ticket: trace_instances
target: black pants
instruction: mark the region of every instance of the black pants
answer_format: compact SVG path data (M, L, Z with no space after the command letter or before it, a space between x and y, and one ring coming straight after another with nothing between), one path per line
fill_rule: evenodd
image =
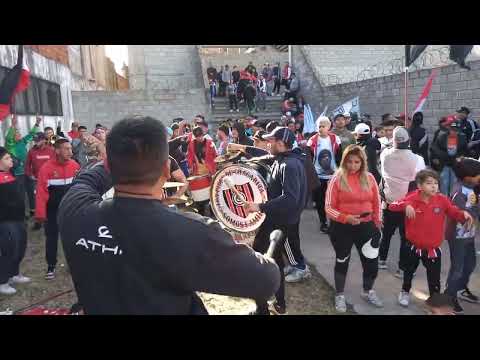
M270 235L273 230L278 229L282 230L286 235L288 230L285 226L276 225L267 219L260 228L256 236L252 247L254 250L263 254L267 251L270 243ZM282 307L286 307L285 296L284 268L284 264L282 255L283 251L281 246L277 246L274 253L273 257L279 268L281 281L280 286L275 295L278 305ZM258 301L257 299L256 304L258 314L269 315L268 304L266 301Z
M55 267L57 263L58 242L59 236L59 231L57 221L57 210L53 211L49 210L47 214L47 221L44 226L44 228L46 239L46 260L48 267Z
M435 258L428 258L427 251L422 251L421 257L418 256L411 244L407 242L406 246L404 270L402 290L406 292L410 292L413 276L418 267L420 260L426 269L428 286L430 295L440 292L441 255L440 248L436 252L438 256Z
M329 180L323 179L319 179L320 181L320 186L313 190L312 195L312 199L315 203L315 207L316 207L319 218L321 224L326 224L327 221L325 209L325 197L328 185Z
M279 94L280 90L281 82L279 78L276 78L274 81L274 87L272 91L272 94L276 92L277 92L277 96Z
M35 209L35 195L36 181L25 175L25 186L28 200L29 204L30 211L34 211Z
M300 245L299 226L299 221L298 223L287 226L287 237L284 243L284 249L289 263L293 266L303 269L305 268L305 262L304 257L301 251Z
M337 294L343 293L349 264L352 246L355 244L361 260L363 271L363 288L366 292L373 288L373 285L378 273L378 256L371 258L366 257L362 248L365 244L371 240L370 245L374 248L378 248L381 235L373 222L362 223L357 225L344 224L332 221L329 234L331 242L335 250L336 258L334 273L335 285ZM372 255L367 253L368 257Z
M230 109L233 110L237 110L238 108L236 95L229 95L229 99Z
M19 274L19 266L24 257L27 244L27 237L26 226L24 222L4 222L0 224L0 284L6 284L10 278Z
M404 261L406 249L405 222L405 217L404 213L400 212L394 212L384 208L383 213L383 238L380 247L379 255L379 259L386 262L388 255L390 244L391 239L395 232L397 228L399 229L400 239L399 265L399 269L404 270Z

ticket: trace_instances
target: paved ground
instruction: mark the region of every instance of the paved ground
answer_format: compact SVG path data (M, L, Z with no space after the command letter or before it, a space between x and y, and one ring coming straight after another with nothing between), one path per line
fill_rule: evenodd
M423 307L423 301L429 297L425 269L420 265L415 276L411 293L411 305L406 309L397 304L397 297L401 288L402 280L393 276L397 268L399 245L398 231L392 240L388 262L389 270L380 270L374 287L384 303L384 309L376 309L365 302L359 295L362 287L362 270L358 254L355 247L353 247L345 291L347 302L353 305L353 309L359 314L374 315L414 315L425 314ZM305 210L302 216L301 228L302 250L308 261L315 265L316 269L327 281L333 287L333 271L335 256L328 236L319 231L319 223L317 214L315 210ZM442 292L444 287L450 265L448 244L444 243L442 248L443 252L442 265ZM477 266L470 282L470 288L473 293L480 294L480 266ZM461 302L466 314L480 314L480 305ZM480 242L477 237L477 250L480 250Z

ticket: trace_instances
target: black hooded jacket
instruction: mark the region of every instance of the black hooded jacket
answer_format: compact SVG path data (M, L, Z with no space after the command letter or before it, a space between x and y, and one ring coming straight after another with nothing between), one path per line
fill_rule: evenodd
M243 124L240 122L235 122L232 127L238 131L239 136L238 140L238 144L249 146L253 146L253 140L248 137L245 132L245 128Z
M371 137L371 135L361 135L363 136L358 138L356 144L363 148L367 156L367 160L369 172L373 175L379 185L381 180L381 176L378 170L377 165L378 161L377 156L378 151L381 149L381 145L379 141L375 138Z
M306 155L299 147L291 151L276 155L271 170L271 180L268 189L268 195L270 200L265 203L260 205L260 210L267 215L267 219L276 224L297 224L300 220L300 216L307 203L308 193L308 187L305 167Z

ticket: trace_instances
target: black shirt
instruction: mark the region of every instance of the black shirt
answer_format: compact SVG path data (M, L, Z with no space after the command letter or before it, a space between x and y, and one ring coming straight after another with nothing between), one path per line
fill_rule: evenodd
M79 174L60 206L58 221L65 254L78 297L87 314L205 314L205 309L196 291L267 300L279 287L279 271L277 266L245 245L235 243L229 234L219 228L218 224L206 225L205 219L196 214L178 213L169 209L158 200L118 197L108 200L102 200L101 195L111 187L111 179L104 166L100 164Z
M0 222L15 222L19 221L23 222L25 219L25 206L24 195L19 184L17 179L9 172L4 172L0 171Z
M169 148L169 155L171 156L179 163L185 160L186 158L184 153L184 149L183 149L186 143L186 137L178 137L174 139L173 139L168 142Z

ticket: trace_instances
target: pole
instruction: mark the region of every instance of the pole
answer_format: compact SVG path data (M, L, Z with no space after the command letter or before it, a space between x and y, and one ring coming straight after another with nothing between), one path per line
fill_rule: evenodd
M288 45L289 59L289 63L290 67L292 67L293 70L292 63L292 46L290 45Z
M404 78L404 82L405 86L404 91L404 111L405 117L404 124L407 129L409 127L408 120L408 89L407 91L408 85L408 67L405 67Z

